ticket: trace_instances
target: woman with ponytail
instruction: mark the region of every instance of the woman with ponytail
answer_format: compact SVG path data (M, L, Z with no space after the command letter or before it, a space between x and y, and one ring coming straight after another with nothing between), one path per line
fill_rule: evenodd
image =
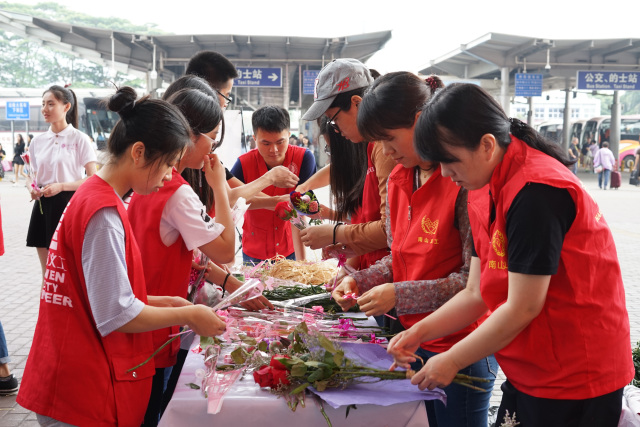
M414 129L422 107L443 84L437 76L431 76L424 80L410 72L393 72L378 78L365 95L359 107L357 122L359 131L367 139L382 145L382 152L397 162L388 180L386 223L387 240L392 252L370 267L345 278L333 293L334 298L345 310L356 303L351 299L344 300L345 293L355 293L359 295L357 303L367 316L383 315L393 308L398 319L390 319L392 332L407 328L427 317L465 287L467 281L471 256L472 239L467 213L468 191L457 186L441 174L439 163L420 159L414 147ZM443 388L447 395L447 403L426 401L430 426L449 427L486 427L491 393L498 368L494 356L488 355L481 360L461 370L463 374L485 378L480 390L471 390L458 384L453 384ZM478 327L475 323L440 339L420 341L416 354L424 361L446 351ZM423 365L417 361L412 368L417 370Z
M423 110L416 126L415 146L422 159L440 162L443 175L473 193L489 184L489 203L470 201L469 215L473 236L474 249L467 287L430 316L393 338L387 350L394 355L396 366L408 367L420 342L441 337L466 326L489 313L488 317L478 328L447 351L430 359L411 381L422 389L447 386L460 369L494 353L507 378L501 387L504 392L496 424L504 422L507 413L523 426L617 426L621 412L623 389L634 376L630 342L630 329L620 268L612 234L599 208L567 166L571 163L559 146L545 139L521 120L508 118L498 103L484 90L473 84L454 84L437 93Z
M34 138L29 147L30 169L35 172L36 183L32 182L31 176L27 177L27 187L33 200L39 200L33 207L27 237L27 246L36 248L44 275L47 255L50 243L63 211L73 194L86 178L92 176L96 170L96 155L89 137L77 129L78 117L76 96L72 90L55 85L43 92L42 111L45 121L51 125L47 132Z
M122 199L132 190L141 196L157 192L172 180L172 171L190 142L189 126L177 108L163 101L145 98L136 101L137 95L133 88L123 87L110 98L107 108L121 115L108 140L110 161L75 192L66 209L51 243L35 333L17 400L20 405L36 413L40 425L116 426L140 426L143 420L155 371L153 360L146 362L154 350L150 331L175 325L188 325L197 335L212 336L224 332L225 324L209 307L192 304L182 298L147 295L142 258ZM215 158L203 165L208 177L219 161Z

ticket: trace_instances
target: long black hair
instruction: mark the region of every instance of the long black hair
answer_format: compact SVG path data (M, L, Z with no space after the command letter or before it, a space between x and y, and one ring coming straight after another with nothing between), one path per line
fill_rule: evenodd
M362 205L364 184L368 165L367 149L368 143L354 143L333 130L328 124L327 116L322 116L317 120L321 135L323 135L329 145L329 154L331 167L330 172L330 191L335 201L336 221L340 221L354 214L358 208Z
M189 106L192 102L186 102L185 94L187 90L196 90L204 94L199 97L209 107L209 111L202 111L202 109L194 114L187 111L183 111L188 121L197 128L192 130L197 133L209 133L217 124L209 129L212 122L219 123L222 119L222 125L224 126L224 122L222 108L219 104L217 95L206 80L200 77L193 75L185 75L176 80L168 87L163 96L164 100L171 99L176 102L175 96L182 91L180 103L186 108L193 109ZM214 196L213 191L207 183L203 171L189 168L185 168L181 175L188 183L196 193L204 206L210 210L214 203ZM204 97L214 99L217 105L211 105ZM215 148L221 144L224 137L224 127L223 126L221 138ZM196 124L196 122L209 123L205 126ZM193 93L188 98L194 98ZM200 119L195 118L200 115Z
M425 106L416 124L414 136L414 145L417 152L424 160L448 163L458 160L446 151L445 145L465 148L472 151L477 149L483 135L490 134L494 136L501 147L506 149L511 142L511 134L531 147L548 155L568 166L574 163L559 145L545 138L531 127L518 119L508 117L498 102L487 92L477 85L457 83L452 84L437 92Z
M76 130L78 127L78 116L77 99L75 93L70 89L57 85L53 85L43 92L43 98L46 93L50 92L57 100L64 104L70 103L70 107L66 114L65 118L67 123L72 125Z

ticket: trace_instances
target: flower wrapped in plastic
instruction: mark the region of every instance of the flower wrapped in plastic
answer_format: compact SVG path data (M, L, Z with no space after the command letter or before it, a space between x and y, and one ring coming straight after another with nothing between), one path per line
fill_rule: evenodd
M297 213L295 208L290 204L292 203L284 201L278 203L275 208L276 216L284 221L289 221L293 225L300 230L306 229L306 223L302 219Z
M31 182L31 189L40 192L42 188L37 184L36 172L31 163L30 158L30 154L28 151L20 155L23 161L25 166L25 170L27 170L29 178ZM38 198L39 208L41 214L43 214L42 204L40 198Z

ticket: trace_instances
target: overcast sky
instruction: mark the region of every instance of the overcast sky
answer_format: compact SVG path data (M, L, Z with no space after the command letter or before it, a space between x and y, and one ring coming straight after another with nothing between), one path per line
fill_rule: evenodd
M60 4L76 11L98 16L116 16L126 18L135 24L154 23L162 30L178 34L282 35L317 37L336 37L379 31L392 30L392 38L381 51L369 60L368 65L384 73L401 70L418 71L431 60L443 55L490 32L551 39L614 38L637 38L640 33L639 0L611 0L604 2L584 2L560 0L473 0L444 1L412 0L327 1L291 0L237 0L225 2L217 0L182 0L175 3L180 6L164 7L165 1L150 2L138 0L55 0ZM38 0L21 0L25 3L36 4Z

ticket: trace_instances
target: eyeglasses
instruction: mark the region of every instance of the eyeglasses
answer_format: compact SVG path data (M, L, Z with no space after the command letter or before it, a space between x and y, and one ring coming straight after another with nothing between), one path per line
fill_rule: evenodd
M339 110L328 120L327 124L337 133L341 133L340 129L336 122L335 121L336 118L341 111L341 109L337 109Z
M219 95L224 99L228 102L226 103L231 103L233 99L231 96L226 96L221 92L217 89L214 90L217 92L218 96Z
M210 153L214 153L214 152L221 144L220 142L215 140L207 135L203 133L204 134L199 134L201 135L208 139L211 143L211 148L212 146Z

